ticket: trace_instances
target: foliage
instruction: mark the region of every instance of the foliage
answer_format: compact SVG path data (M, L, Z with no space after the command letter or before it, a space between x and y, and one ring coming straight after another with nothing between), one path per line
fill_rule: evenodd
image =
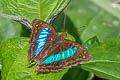
M21 17L26 19L31 22L32 22L33 19L40 19L46 21L53 15L55 15L61 12L68 4L70 2L70 5L67 8L66 21L64 27L64 19L65 13L61 13L53 23L52 25L56 28L57 32L61 32L66 31L69 33L67 37L66 38L74 41L76 39L77 42L81 44L92 54L93 58L93 60L85 64L82 64L76 67L74 67L70 69L66 69L56 73L38 73L34 72L36 68L36 66L31 65L27 65L27 57L29 45L29 41L30 31L27 29L22 25L14 21L0 16L0 56L2 68L1 70L2 80L88 80L93 77L94 74L102 78L106 78L112 80L120 80L120 68L119 70L120 64L120 38L119 40L120 34L120 14L119 16L120 8L118 7L113 7L113 3L118 0L90 0L71 0L73 1L67 0L1 0L0 3L0 11L2 15L5 14L7 18L8 17L19 18Z
M21 38L15 38L7 41L2 44L0 50L1 48L1 52L0 53L2 53L1 58L2 56L3 61L2 59L2 65L3 67L1 71L2 71L2 80L28 80L26 79L33 80L39 80L37 79L46 80L54 80L58 79L59 80L64 74L67 70L67 69L64 70L60 72L56 73L45 73L47 74L41 73L37 73L34 71L38 68L36 66L28 65L27 62L28 64L27 57L29 45L28 42L29 42L29 38L25 38L19 37Z

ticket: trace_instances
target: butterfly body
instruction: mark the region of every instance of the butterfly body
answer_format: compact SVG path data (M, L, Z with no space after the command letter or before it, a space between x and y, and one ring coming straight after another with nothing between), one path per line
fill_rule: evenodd
M29 53L28 56L28 60L30 64L33 61L35 61L38 68L37 68L36 72L57 72L65 68L66 68L78 65L79 64L82 62L86 62L92 59L92 58L91 54L87 53L89 52L87 51L83 48L77 43L70 40L65 39L65 37L67 33L65 32L63 32L63 33L59 35L54 29L51 25L43 21L36 19L37 20L33 20L32 25L33 26L32 31L30 43Z

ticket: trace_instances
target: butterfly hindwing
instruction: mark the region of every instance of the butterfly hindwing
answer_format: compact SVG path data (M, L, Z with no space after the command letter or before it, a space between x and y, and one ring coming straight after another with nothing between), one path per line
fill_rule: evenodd
M34 21L33 19L32 26L32 31L31 35L30 46L28 55L28 59L29 63L37 56L40 54L40 53L44 48L47 42L51 41L53 37L54 38L57 34L56 31L52 28L54 27L50 27L52 26L48 24L43 21L39 20L40 19L35 19Z
M57 72L65 68L66 68L78 65L79 64L82 62L86 62L92 59L92 56L87 52L89 51L87 51L83 48L77 43L75 42L70 41L72 40L64 40L61 45L60 43L58 48L57 46L56 49L58 52L54 53L53 54L54 50L52 53L47 53L52 55L47 56L45 59L43 59L41 63L38 63L38 70L37 68L36 72L41 72L39 71L44 72ZM62 52L59 51L62 50Z

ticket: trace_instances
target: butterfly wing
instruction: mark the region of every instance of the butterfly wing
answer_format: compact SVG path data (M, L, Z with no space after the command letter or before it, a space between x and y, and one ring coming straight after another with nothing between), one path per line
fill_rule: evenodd
M43 21L39 20L40 19L36 19L32 21L32 30L30 43L30 47L28 53L28 60L30 64L31 60L32 62L34 58L35 60L36 56L38 56L41 52L41 50L42 52L47 42L51 42L49 41L53 40L54 37L58 35L52 26Z
M66 68L78 65L79 64L82 62L86 62L92 59L92 57L90 53L83 48L77 43L70 40L65 40L61 43L63 44L56 44L54 47L54 49L51 48L48 54L48 56L45 56L47 57L43 59L42 62L38 63L37 62L38 70L37 68L36 72L57 72L65 68ZM49 55L50 53L52 55ZM62 49L62 53L61 51Z

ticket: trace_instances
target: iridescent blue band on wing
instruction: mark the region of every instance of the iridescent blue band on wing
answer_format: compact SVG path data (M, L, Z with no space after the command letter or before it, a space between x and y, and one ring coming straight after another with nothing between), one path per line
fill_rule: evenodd
M48 64L62 60L69 58L74 55L77 51L77 47L75 45L73 48L69 48L66 50L60 53L54 54L45 59L41 64Z
M37 43L35 53L34 53L36 57L41 51L42 51L45 46L49 32L49 28L47 27L46 27L42 29L39 34L36 41Z

